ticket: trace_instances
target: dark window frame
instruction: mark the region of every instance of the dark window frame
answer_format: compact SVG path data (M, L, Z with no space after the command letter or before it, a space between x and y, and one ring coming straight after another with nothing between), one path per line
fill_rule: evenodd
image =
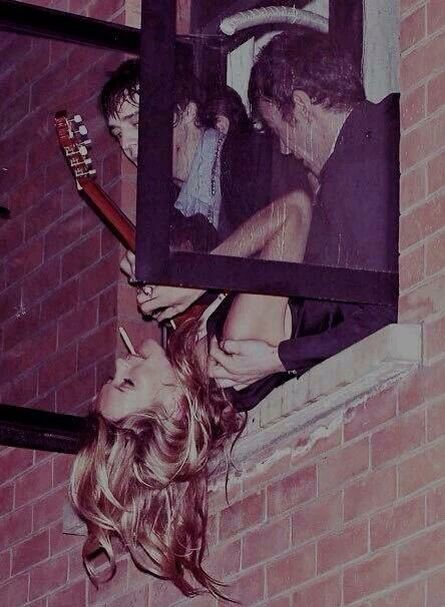
M156 120L152 116L153 98L149 110L142 93L142 120L140 132L137 217L138 231L138 277L147 282L266 293L369 304L394 305L398 296L398 273L354 270L219 256L211 256L200 253L170 253L168 245L169 214L165 199L166 188L159 185L171 179L171 139L173 107L165 101L166 93L173 99L172 83L174 74L175 0L153 0L142 3L142 30L10 0L0 0L0 30L26 34L136 54L140 51L142 66L141 89L152 83L153 75L162 81L166 87L162 92L162 103L155 104ZM86 418L2 404L0 408L0 444L11 446L75 454L80 447L87 425ZM362 0L350 0L348 14L337 10L338 0L330 0L330 27L333 33L342 31L344 20L357 32L362 28L360 7ZM236 43L216 35L214 25L210 24L206 31L209 38L229 49ZM357 47L357 35L349 38L356 47L352 49L358 63L361 59L361 46ZM242 0L245 8L265 4L260 1ZM162 153L152 145L154 135ZM181 37L185 41L194 41L194 35ZM157 66L149 59L155 55ZM163 71L155 69L163 63ZM159 222L152 222L155 215ZM150 200L150 205L141 201Z

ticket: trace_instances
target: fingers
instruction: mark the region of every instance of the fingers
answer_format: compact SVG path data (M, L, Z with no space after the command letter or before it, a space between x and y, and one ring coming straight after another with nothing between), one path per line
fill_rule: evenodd
M135 255L131 251L127 251L121 261L120 265L121 271L125 274L130 278L135 279Z

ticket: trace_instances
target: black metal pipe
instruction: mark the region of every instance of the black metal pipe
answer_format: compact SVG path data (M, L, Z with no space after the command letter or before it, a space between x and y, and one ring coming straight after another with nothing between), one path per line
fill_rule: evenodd
M7 446L32 449L71 454L76 454L84 440L88 430L88 418L56 413L29 408L0 404L0 444Z
M117 50L134 54L139 54L140 38L140 30L128 26L110 23L53 9L44 8L11 0L0 0L0 29L7 31L92 46L102 48Z

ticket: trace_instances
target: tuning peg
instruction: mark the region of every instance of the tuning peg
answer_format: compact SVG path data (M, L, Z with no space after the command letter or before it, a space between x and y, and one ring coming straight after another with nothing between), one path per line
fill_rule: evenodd
M85 125L81 125L78 130L79 133L83 136L87 135L88 133L87 129Z
M90 158L86 158L84 161L85 166L86 165L90 165L92 164L92 160Z
M78 150L81 155L85 157L86 156L88 156L88 151L85 145L83 143L79 148Z
M81 124L83 121L82 117L78 114L73 117L73 121L77 124Z
M82 141L82 145L86 147L92 144L92 143L91 139L87 139Z
M88 171L88 175L94 176L95 174L96 176L96 170L94 169L92 169Z

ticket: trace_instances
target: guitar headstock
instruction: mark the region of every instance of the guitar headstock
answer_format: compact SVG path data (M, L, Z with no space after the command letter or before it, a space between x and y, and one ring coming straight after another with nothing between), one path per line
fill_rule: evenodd
M82 179L95 177L96 171L92 167L92 160L90 159L87 147L91 142L87 137L88 135L87 130L80 115L76 115L68 119L66 111L59 111L55 116L55 126L59 143L63 151L67 161L73 172L76 182L77 188L82 191Z

